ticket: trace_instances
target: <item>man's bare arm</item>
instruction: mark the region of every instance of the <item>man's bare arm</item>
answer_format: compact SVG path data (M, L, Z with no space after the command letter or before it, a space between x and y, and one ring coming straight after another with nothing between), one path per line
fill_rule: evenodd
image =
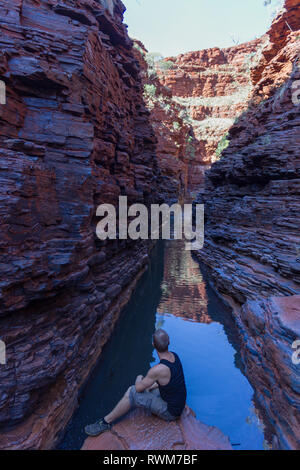
M136 383L135 387L137 392L141 393L150 388L157 388L153 386L157 383L158 375L158 371L155 365L152 369L151 368L144 379Z

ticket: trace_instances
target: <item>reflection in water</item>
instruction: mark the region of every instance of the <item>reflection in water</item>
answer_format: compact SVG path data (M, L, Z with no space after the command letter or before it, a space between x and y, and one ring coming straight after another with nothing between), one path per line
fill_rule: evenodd
M203 323L209 323L212 321L210 317L207 313L207 306L208 302L205 282L204 282L198 265L193 261L190 252L185 251L185 243L180 240L168 242L167 254L164 265L164 278L161 286L162 292L162 296L157 311L160 314L169 313L187 319Z
M60 448L65 449L79 449L84 439L83 427L108 412L121 397L124 392L134 381L137 374L144 374L158 360L151 343L151 337L156 327L162 326L169 332L171 339L171 346L180 356L184 367L188 391L188 404L194 409L198 418L207 424L217 426L226 434L230 436L231 442L238 445L237 449L262 449L264 441L263 431L252 401L253 390L243 374L238 349L238 341L230 313L206 283L197 262L193 260L191 252L185 251L182 241L170 241L165 244L159 242L153 251L150 267L141 280L133 296L123 313L110 340L104 349L99 362L82 394L80 405L69 426Z

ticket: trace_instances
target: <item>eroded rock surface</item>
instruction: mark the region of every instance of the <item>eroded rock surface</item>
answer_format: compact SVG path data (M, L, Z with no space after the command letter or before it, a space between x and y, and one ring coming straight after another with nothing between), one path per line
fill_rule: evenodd
M136 55L122 21L124 8L120 0L67 0L0 0L0 79L6 83L7 103L0 106L1 207L0 244L0 335L7 345L7 364L0 367L0 449L48 449L54 445L77 405L78 391L87 378L113 328L122 307L127 301L148 259L149 243L124 241L103 243L96 238L96 207L103 202L116 204L119 194L127 195L130 202L172 201L183 188L202 189L204 171L213 161L218 142L244 107L250 88L255 86L249 111L235 122L229 133L230 145L208 175L205 198L208 220L205 251L199 253L220 291L242 304L248 299L273 295L289 296L299 292L299 108L292 103L292 86L299 78L299 0L286 0L287 10L274 23L269 33L270 43L263 48L261 60L253 67L253 54L261 45L261 40L225 50L213 49L168 59L172 64L170 70L158 71L156 96L163 95L163 108L156 102L151 117L145 105L144 88ZM285 415L278 425L279 413L272 411L273 401L265 399L264 406L278 431L280 446L295 446L297 421L285 417L298 399L298 388L283 387ZM244 361L251 365L260 345L256 342ZM283 366L275 382L281 386L286 371ZM266 384L268 371L259 381ZM246 306L243 314L248 315L252 307ZM266 327L271 331L271 320Z
M147 414L144 410L135 410L119 423L114 426L111 431L105 433L95 438L88 438L83 445L82 450L232 450L229 439L217 428L205 425L197 420L192 410L186 407L180 420L176 422L167 423L152 415Z
M233 123L247 106L252 86L251 71L268 39L266 35L263 38L226 49L213 48L158 60L159 56L149 53L140 41L135 40L136 57L140 64L143 78L145 102L150 112L150 120L157 139L157 152L158 164L161 171L162 184L171 200L176 200L178 196L187 201L195 197L204 185L204 176L211 163L218 159L222 148L227 145L227 131Z
M299 338L300 312L296 305L299 300L300 266L300 208L299 203L300 175L299 134L300 118L299 108L300 74L299 60L300 48L300 1L286 0L286 8L273 23L269 33L270 41L262 51L261 59L251 74L253 82L253 94L248 108L229 130L229 146L207 174L205 192L198 200L205 203L206 222L205 247L197 255L205 265L218 290L235 308L243 335L242 347L245 360L249 366L247 376L257 391L258 397L275 429L280 446L284 448L296 447L299 437L299 421L295 419L295 414L299 413L300 393L296 377L300 369L293 367L291 356L292 338ZM294 320L287 331L279 324L274 301L263 301L272 296L280 296L289 309L290 301L294 307ZM260 302L256 304L247 304L240 314L240 306L249 300ZM261 321L261 328L256 326Z
M292 346L295 341L300 339L300 295L287 297L273 297L265 300L249 301L244 305L238 319L243 341L242 354L246 366L245 371L255 389L257 398L262 407L268 411L269 418L276 431L277 436L273 441L274 448L289 449L300 449L300 383L299 364L292 360L295 350Z
M299 290L300 257L299 250L299 195L300 173L299 147L300 141L299 126L300 122L299 103L293 101L294 87L300 77L298 55L300 51L300 43L297 32L291 33L287 30L288 42L272 59L255 88L251 104L247 110L230 130L230 143L219 161L214 164L208 173L204 197L198 200L205 202L207 222L205 250L199 253L199 257L207 264L219 290L224 293L228 293L239 303L243 303L248 299L256 299L258 295L264 297L272 295L296 295Z
M184 125L189 127L189 131L183 130L183 138L186 142L185 155L187 162L187 179L190 192L195 195L204 184L205 171L218 159L220 148L227 143L226 135L233 123L247 106L252 85L250 78L251 70L267 38L263 37L261 39L224 49L215 48L191 52L174 57L167 58L157 66L158 81L170 92L173 101L179 108L178 114L182 119ZM156 108L151 112L156 114Z
M162 84L156 72L155 65L150 62L148 52L140 41L134 40L135 55L140 65L141 73L144 89L144 97L145 103L150 113L150 121L157 140L156 151L158 166L160 171L158 180L159 186L163 189L166 200L177 202L178 199L182 200L189 198L192 188L190 175L191 171L190 166L196 167L190 157L190 143L192 131L191 126L184 120L183 116L184 108L173 100L171 90Z
M0 106L1 207L0 246L0 334L7 347L7 364L0 367L0 449L51 448L60 432L69 420L77 404L78 391L87 378L113 328L121 308L128 299L147 261L149 248L148 242L117 241L108 243L98 240L95 231L97 206L102 203L117 203L120 194L128 196L128 202L148 203L159 198L158 173L155 151L156 139L149 121L149 114L144 104L138 64L133 54L132 43L122 22L124 7L119 0L63 2L52 0L0 0L0 78L6 83L7 103Z

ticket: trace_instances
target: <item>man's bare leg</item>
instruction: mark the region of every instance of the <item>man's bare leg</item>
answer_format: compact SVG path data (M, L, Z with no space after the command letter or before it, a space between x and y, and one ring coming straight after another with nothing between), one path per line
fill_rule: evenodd
M127 391L123 397L112 411L107 415L104 418L107 423L110 424L114 421L120 418L127 413L130 409L131 408L129 396L131 386ZM143 378L142 374L138 376L135 383L140 382Z

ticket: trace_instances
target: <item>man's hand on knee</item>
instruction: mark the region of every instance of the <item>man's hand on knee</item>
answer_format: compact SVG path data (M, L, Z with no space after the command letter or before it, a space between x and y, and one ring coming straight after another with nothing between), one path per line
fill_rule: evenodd
M136 379L135 383L136 385L139 381L140 382L144 379L143 375L138 375Z
M158 366L154 366L143 379L136 382L135 386L138 393L141 393L145 391L150 388L157 382L158 376L157 372L159 372Z

